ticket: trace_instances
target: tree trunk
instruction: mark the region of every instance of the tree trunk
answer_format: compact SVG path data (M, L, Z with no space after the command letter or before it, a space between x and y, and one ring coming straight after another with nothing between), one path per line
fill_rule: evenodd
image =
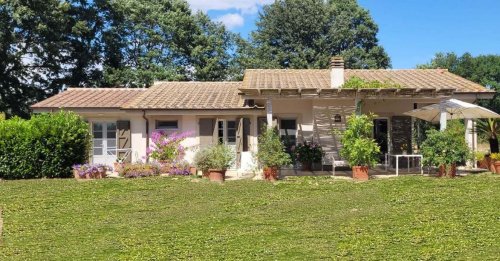
M490 148L490 152L493 153L498 153L499 151L499 144L498 139L494 138L490 138L489 140Z

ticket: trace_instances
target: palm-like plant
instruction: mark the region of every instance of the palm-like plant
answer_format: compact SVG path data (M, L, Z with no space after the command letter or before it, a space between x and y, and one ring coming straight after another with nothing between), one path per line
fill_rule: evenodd
M481 120L477 122L476 126L476 130L482 138L488 139L490 146L490 152L493 153L498 153L499 151L499 145L498 138L500 135L500 121L497 119L487 119L485 120Z

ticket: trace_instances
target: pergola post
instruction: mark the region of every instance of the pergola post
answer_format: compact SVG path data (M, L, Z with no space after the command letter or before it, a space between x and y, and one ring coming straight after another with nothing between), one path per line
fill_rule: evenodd
M475 152L477 147L477 134L475 130L475 121L472 119L467 119L469 118L465 119L465 139L468 146L471 151ZM475 160L471 161L473 162L467 162L467 165L475 168L477 164Z
M267 126L268 130L269 129L273 128L273 123L272 106L272 101L269 97L266 102Z
M447 112L443 105L440 110L440 131L444 131L446 129L447 125Z

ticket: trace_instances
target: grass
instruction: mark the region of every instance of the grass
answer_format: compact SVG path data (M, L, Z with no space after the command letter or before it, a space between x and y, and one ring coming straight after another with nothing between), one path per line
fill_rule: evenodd
M71 180L0 181L0 206L3 210L4 230L0 244L0 260L37 260L96 259L103 260L200 259L207 260L234 259L257 260L349 259L378 260L384 259L415 260L469 259L474 260L492 260L500 257L500 177L493 175L479 175L453 179L443 179L415 176L410 176L358 183L327 178L296 178L274 184L255 181L231 181L222 185L186 178L148 178L132 180L101 180L82 182Z

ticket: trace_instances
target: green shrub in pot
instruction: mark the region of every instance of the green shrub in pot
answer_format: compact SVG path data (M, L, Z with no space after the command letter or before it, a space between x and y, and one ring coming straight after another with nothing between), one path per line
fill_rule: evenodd
M347 160L353 171L353 178L365 180L369 178L368 173L368 168L376 164L380 153L380 148L376 141L372 137L374 115L358 115L352 114L347 121L347 127L342 136L342 144L343 146L340 152L341 156L346 160Z
M257 157L259 162L264 169L264 178L271 180L277 179L277 170L282 166L288 165L292 163L291 158L289 154L285 151L285 147L275 129L268 129L266 128L259 137Z
M199 169L204 173L208 173L210 179L214 181L223 181L225 178L225 173L227 169L231 166L234 161L235 157L235 153L229 146L222 144L217 145L209 147L201 150L196 153L194 160L195 166Z

